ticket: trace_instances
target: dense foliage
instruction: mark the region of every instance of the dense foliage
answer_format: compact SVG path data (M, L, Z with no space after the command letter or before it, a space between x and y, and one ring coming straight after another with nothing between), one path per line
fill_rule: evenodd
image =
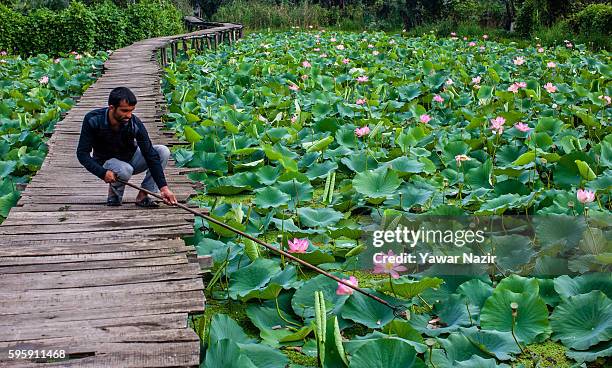
M104 61L108 57L106 53L101 52L93 56L74 53L61 58L53 59L44 54L26 59L8 56L4 53L0 53L0 222L6 217L10 209L17 201L19 197L18 185L27 183L29 179L40 167L47 153L46 140L51 134L55 125L60 119L62 113L68 111L75 103L74 98L80 96L95 80Z
M168 126L192 146L174 151L177 164L205 170L189 176L207 185L199 204L210 208L213 217L263 239L372 292L391 303L409 308L407 322L388 308L323 276L315 276L218 226L198 219L194 243L199 254L212 254L215 266L207 287L211 299L224 299L247 310L241 326L221 313L197 324L206 348L202 367L285 367L290 350L315 359L324 367L506 367L517 357L538 363L525 346L551 339L564 344L571 359L589 362L611 356L612 314L609 237L611 196L612 140L610 129L612 78L609 55L586 53L583 46L567 44L553 48L534 46L522 49L484 37L464 40L462 36L410 38L379 33L291 32L254 35L216 53L197 56L168 68L163 87L169 105ZM400 277L401 268L391 263L373 270L383 276L374 280L369 273L356 271L368 250L363 238L367 229L391 226L398 215L422 218L422 214L443 216L528 214L553 220L536 223L533 238L515 233L511 224L485 249L509 256L495 268L480 266L474 276L447 276L443 266ZM250 325L261 340L244 333Z
M600 0L571 1L567 0L438 0L434 1L408 0L381 1L377 0L331 0L309 1L299 0L285 1L263 0L250 1L238 0L199 0L206 17L217 20L239 22L252 29L279 28L310 25L339 28L345 30L398 30L403 28L415 35L420 35L431 30L443 36L462 26L462 31L473 30L472 35L482 34L484 28L488 34L496 32L509 38L517 38L535 35L541 38L543 43L551 45L569 37L577 37L580 41L595 49L611 47L608 14L612 8L608 1ZM591 10L580 15L587 7Z
M158 36L183 33L183 22L181 13L169 1L142 0L124 7L120 7L109 1L96 4L88 7L78 2L71 2L69 7L60 11L55 11L42 7L26 13L22 13L0 4L0 50L23 55L33 55L41 53L56 55L62 52L78 51L77 52L114 49L128 45L139 40Z

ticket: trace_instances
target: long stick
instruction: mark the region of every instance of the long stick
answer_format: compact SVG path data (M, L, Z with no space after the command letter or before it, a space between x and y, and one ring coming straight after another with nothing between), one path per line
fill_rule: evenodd
M399 306L394 306L379 297L376 296L337 277L321 269L282 250L272 246L240 230L234 228L222 222L217 220L202 212L196 211L182 204L178 203L174 205L217 225L238 234L259 244L274 252L278 253L304 266L313 270L318 273L326 276L364 295L373 299L397 312ZM132 184L121 179L117 178L118 181L135 189L139 190L157 198L163 200L163 196Z

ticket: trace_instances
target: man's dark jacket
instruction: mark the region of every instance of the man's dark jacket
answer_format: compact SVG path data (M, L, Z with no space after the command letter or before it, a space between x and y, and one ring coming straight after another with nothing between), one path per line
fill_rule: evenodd
M108 108L101 108L92 111L85 115L77 149L77 157L80 163L90 172L100 178L104 178L107 170L102 165L109 159L114 158L129 163L139 146L152 176L159 189L167 185L159 155L153 146L146 129L138 117L133 115L128 123L121 123L119 131L115 132L111 129L108 119ZM93 147L93 157L89 154Z

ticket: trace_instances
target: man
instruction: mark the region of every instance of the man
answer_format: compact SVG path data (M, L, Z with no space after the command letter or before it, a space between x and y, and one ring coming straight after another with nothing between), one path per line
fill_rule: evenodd
M85 115L77 149L77 157L79 161L87 170L106 182L110 184L107 201L107 206L121 206L125 185L117 181L117 177L127 182L132 175L147 171L141 187L152 192L160 192L165 203L170 205L177 203L176 197L169 188L166 182L163 170L167 164L170 152L166 146L160 145L153 145L141 120L133 114L137 100L132 91L125 87L117 87L111 91L108 101L108 107L94 110ZM136 198L136 205L141 207L150 208L160 207L157 203L149 198L146 192L140 191ZM89 155L93 147L93 156Z

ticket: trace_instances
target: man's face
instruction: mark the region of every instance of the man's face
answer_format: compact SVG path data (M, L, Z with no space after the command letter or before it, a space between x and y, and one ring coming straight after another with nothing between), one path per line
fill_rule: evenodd
M123 124L127 123L131 119L132 113L136 106L130 106L125 100L121 100L119 106L116 107L112 105L109 106L109 110L115 120L116 120Z

